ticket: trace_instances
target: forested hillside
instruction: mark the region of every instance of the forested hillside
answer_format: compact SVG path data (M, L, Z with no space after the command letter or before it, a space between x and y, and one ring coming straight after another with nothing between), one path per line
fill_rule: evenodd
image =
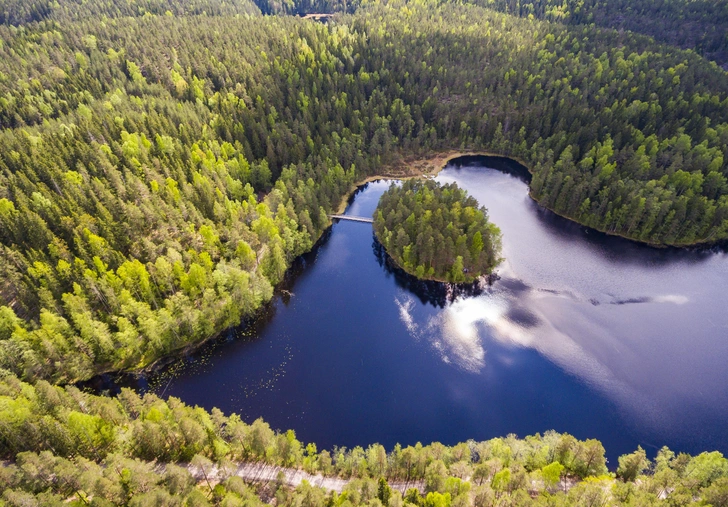
M474 0L473 3L523 17L534 17L569 24L592 24L601 27L632 31L653 37L658 41L685 49L693 49L700 54L728 69L728 3L720 0L535 0L531 1L497 0Z
M401 498L367 479L340 496L309 488L277 491L278 505L465 507L493 505L594 505L704 502L719 505L725 498L728 464L717 452L692 457L662 451L651 465L641 450L619 461L618 480L606 476L602 444L553 433L521 441L511 437L478 444L396 448L388 456L381 446L320 452L297 441L292 432L276 434L262 421L247 426L238 418L126 391L113 400L59 387L106 371L138 369L187 346L197 344L240 322L268 301L294 258L310 249L330 223L328 216L358 181L402 164L402 160L449 150L494 152L521 159L532 171L531 194L541 204L590 227L657 245L690 245L728 240L728 75L703 57L631 33L550 22L499 4L491 5L521 18L476 5L409 1L328 4L261 3L263 12L345 11L326 25L288 16L265 16L248 1L0 0L0 453L10 461L0 466L1 505L91 504L100 505L259 504L258 495L234 480L197 487L186 469L156 466L163 460L224 468L233 460L257 460L344 476L425 479L429 493ZM693 3L701 18L721 23L720 13ZM586 479L566 492L556 491L559 478Z
M22 26L0 26L0 281L0 366L24 378L67 382L90 377L101 371L137 368L235 324L270 298L272 289L294 257L309 249L330 222L326 216L358 179L378 172L400 158L452 148L482 149L522 158L533 172L532 196L545 206L595 228L651 243L685 245L728 238L728 76L693 53L654 46L642 37L585 27L576 28L508 16L472 5L435 6L398 2L371 5L328 25L291 17L146 15L113 19L46 20Z
M0 24L21 25L44 20L67 21L86 19L90 17L105 18L148 16L171 16L200 15L207 16L249 14L260 14L260 9L250 0L135 0L131 1L119 0L96 0L92 1L72 0L55 1L51 0L0 0Z
M438 0L435 4L454 3L466 4L470 3L520 17L542 19L554 22L575 25L592 25L619 30L627 30L652 37L660 42L684 49L692 49L728 70L728 3L721 0ZM355 12L362 4L361 0L290 0L285 2L278 0L254 0L263 13L279 13L303 15L313 13Z

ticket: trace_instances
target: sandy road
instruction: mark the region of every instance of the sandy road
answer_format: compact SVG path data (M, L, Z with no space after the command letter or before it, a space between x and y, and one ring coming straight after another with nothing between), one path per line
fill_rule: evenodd
M285 484L292 487L298 487L304 480L312 485L340 493L352 479L343 479L335 477L328 477L318 474L310 474L302 470L287 468L260 463L245 463L238 465L236 469L225 471L216 466L211 467L206 473L200 468L190 464L186 467L195 478L201 482L208 481L217 483L227 477L233 475L243 478L246 482L263 483L277 482L279 473L283 473ZM389 481L389 486L403 493L413 487L423 493L425 485L423 480L414 480L412 481Z

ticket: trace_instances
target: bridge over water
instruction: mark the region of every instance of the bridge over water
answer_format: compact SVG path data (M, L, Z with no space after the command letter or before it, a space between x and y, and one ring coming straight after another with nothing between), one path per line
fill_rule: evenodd
M347 215L331 214L329 218L336 219L347 220L359 222L369 223L373 223L373 219L369 218L351 215Z

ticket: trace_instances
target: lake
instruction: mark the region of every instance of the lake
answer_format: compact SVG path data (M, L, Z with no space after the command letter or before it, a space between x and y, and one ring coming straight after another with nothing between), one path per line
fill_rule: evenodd
M692 454L716 449L728 454L728 273L728 256L724 251L656 249L589 230L541 208L529 198L523 169L502 159L469 157L445 168L435 179L444 183L455 182L477 198L503 233L503 263L496 269L501 279L479 293L448 294L440 284L420 283L391 267L374 239L371 224L337 221L312 252L298 260L272 303L261 315L150 377L133 380L133 386L202 406L240 414L249 422L261 416L276 429L295 429L298 438L325 448L381 443L385 445L481 440L513 433L522 436L553 429L583 438L597 438L605 445L611 467L616 467L616 457L641 445L652 455L663 445ZM345 213L371 217L379 197L391 182L378 181L358 190Z

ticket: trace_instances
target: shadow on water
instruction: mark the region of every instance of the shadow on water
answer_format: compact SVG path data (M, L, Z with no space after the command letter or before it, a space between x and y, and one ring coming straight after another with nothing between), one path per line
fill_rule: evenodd
M374 235L372 235L372 249L378 264L382 267L388 277L393 276L398 287L406 290L419 299L422 304L429 304L437 308L443 308L459 297L476 297L484 292L480 283L462 284L456 284L419 279L400 268L386 252L384 248Z
M642 267L659 267L675 263L688 262L695 263L710 259L715 253L728 252L725 245L698 246L689 248L669 247L659 247L608 234L578 223L570 219L561 216L545 208L532 200L530 206L542 227L547 230L549 234L562 240L566 243L582 243L607 261L622 264L636 264Z
M330 239L333 228L329 227L324 232L312 249L296 258L286 272L283 279L275 289L273 298L259 309L254 316L243 319L240 324L224 331L218 336L197 346L178 353L147 371L130 373L131 372L105 373L75 384L80 389L98 394L113 396L120 394L122 388L130 388L142 394L154 391L161 386L158 380L165 378L164 373L185 368L192 364L210 357L234 341L247 342L256 341L263 331L275 318L277 311L276 301L280 300L285 306L289 305L297 281L310 273L309 267L315 262L320 250Z
M290 301L292 290L300 278L308 274L309 267L314 264L322 247L328 242L332 235L333 227L328 227L324 232L310 251L299 256L294 260L286 272L284 278L276 288L276 293L281 296L283 303L287 305Z
M565 243L581 242L610 262L626 263L659 267L673 263L688 262L701 262L709 259L714 253L728 253L728 241L717 244L691 247L658 247L602 232L559 215L531 199L529 205L541 225L553 236L562 239ZM495 169L503 173L508 174L529 185L533 177L528 168L516 161L507 157L476 155L468 155L452 159L448 162L447 167L461 168L468 167ZM645 262L648 256L649 262Z
M174 356L148 371L140 372L123 372L102 374L85 381L75 384L79 389L97 394L112 396L117 396L123 388L130 388L140 394L159 391L160 398L164 396L165 392L164 385L172 380L174 376L173 372L191 368L196 364L203 364L233 342L238 341L242 343L255 341L265 327L272 322L277 312L276 307L273 303L276 297L280 297L284 304L290 299L290 295L276 294L275 298L259 309L255 315L244 320L237 326L226 330L217 337L207 341L195 348Z
M458 168L465 167L484 167L497 170L513 176L527 184L530 184L532 177L531 173L526 167L515 160L506 157L485 155L465 155L449 160L447 165Z
M347 204L346 208L348 209L354 202L357 198L369 188L370 182L367 182L361 185L360 185L351 193L347 199ZM380 181L379 179L374 181Z

